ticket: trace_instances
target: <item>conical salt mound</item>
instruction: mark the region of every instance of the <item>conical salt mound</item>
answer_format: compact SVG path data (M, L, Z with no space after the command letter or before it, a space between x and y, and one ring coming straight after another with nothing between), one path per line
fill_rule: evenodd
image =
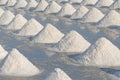
M35 8L38 4L36 0L29 0L29 1L26 7L27 10Z
M16 49L13 49L7 57L2 67L1 68L1 73L2 75L17 76L31 76L36 75L40 73L40 70L34 65L23 55Z
M15 17L13 13L9 11L5 11L0 18L0 25L8 25L13 19Z
M49 5L47 1L43 0L41 0L38 5L35 11L44 11L47 7Z
M55 68L55 70L48 76L49 77L44 80L72 80L66 73L59 68Z
M45 28L32 40L36 43L57 43L64 35L64 34L60 32L57 28L50 24L47 24Z
M62 7L62 8L59 13L60 16L71 16L76 10L71 4L67 3Z
M17 0L8 0L7 5L8 6L14 6L17 2Z
M89 11L83 18L83 22L97 22L101 20L104 16L104 15L101 11L96 8L93 8L90 10Z
M77 9L75 13L71 16L71 19L81 19L86 13L87 15L88 10L89 12L88 8L84 7L86 6L81 6L81 7Z
M107 7L111 6L114 1L115 0L99 0L96 5L98 7Z
M73 3L77 4L75 3L80 3L84 0L69 0L71 1L69 2L75 4Z
M115 9L120 9L120 0L116 0L110 7L110 8Z
M15 8L25 8L27 4L28 4L26 0L18 0L15 6Z
M120 26L120 14L114 10L111 10L98 24L99 27L103 27L116 26Z
M5 11L1 8L0 9L0 18Z
M17 14L14 19L8 26L6 29L13 30L20 30L25 24L26 23L27 23L26 17L25 19L21 14Z
M6 4L8 0L0 0L0 5L5 5Z
M43 27L38 21L34 19L30 19L24 26L20 31L18 34L20 36L34 36L40 32L43 28Z
M96 4L98 0L83 0L81 4L84 5L95 5Z
M57 3L54 1L52 1L49 5L45 11L45 13L57 13L61 10L61 6Z
M108 40L105 38L103 37L99 39L91 46L89 48L86 52L82 57L80 55L80 58L78 60L79 62L87 66L93 66L105 68L106 67L115 67L120 66L120 62L119 64L120 58L120 49L119 49L113 44Z
M2 60L7 56L8 52L0 45L0 60Z

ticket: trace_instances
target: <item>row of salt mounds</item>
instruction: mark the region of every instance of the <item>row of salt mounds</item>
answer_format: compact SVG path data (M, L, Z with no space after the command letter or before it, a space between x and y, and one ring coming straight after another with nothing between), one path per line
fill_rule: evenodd
M64 71L59 68L55 68L55 70L44 80L72 80Z
M38 4L36 0L29 0L28 3L25 8L28 10L36 8L36 7Z
M8 0L7 2L7 6L13 7L13 5L14 7L17 2L17 0Z
M7 56L8 52L0 45L0 62L2 60Z
M52 1L56 1L60 3L65 3L70 1L68 0L47 0L48 2Z
M0 70L0 74L2 75L17 76L33 76L38 74L42 72L43 70L42 69L40 70L34 65L23 55L16 49L13 49L9 54L5 60L5 61L2 66Z
M45 28L33 39L33 42L38 43L57 43L64 35L64 34L60 32L57 28L50 24L47 24Z
M118 0L114 2L110 7L112 9L120 9L120 0Z
M43 0L41 0L37 6L35 10L36 11L44 11L47 7L49 5L47 1Z
M93 22L97 22L101 20L104 16L104 15L101 11L96 8L91 8L93 9L90 9L88 13L82 18L83 23L88 22L92 23Z
M27 5L28 4L26 0L18 0L15 6L15 8L25 8Z
M17 14L12 22L8 25L6 29L11 30L20 30L25 24L26 22L27 24L27 19L22 16L21 14Z
M23 27L19 32L18 35L21 36L34 36L40 32L43 28L43 25L42 25L36 20L32 18L32 19L29 20Z
M0 5L5 5L6 4L8 0L0 0Z
M61 10L61 6L57 3L54 1L52 1L49 5L45 11L45 13L48 13L46 14L51 13L57 13Z
M97 0L83 0L81 3L81 5L94 5L99 1Z
M82 36L77 32L73 30L71 31L64 36L58 43L51 48L47 48L50 50L53 50L59 52L81 52L81 53L85 51L90 45L90 44L87 40L82 37L84 36ZM73 53L69 53L70 55Z
M62 7L62 8L59 13L60 16L71 16L76 10L71 4L67 3Z
M8 25L13 19L15 17L13 13L9 11L5 11L0 18L0 25Z
M106 16L98 22L97 26L101 27L105 27L116 26L120 26L120 15L117 11L113 10L112 10L107 13L109 14L106 14Z
M79 4L84 0L70 0L70 3L75 4Z
M71 19L82 19L85 14L89 11L88 8L85 7L85 6L81 6L75 11L77 12L73 13L73 16L72 14Z
M82 64L86 66L92 66L104 68L113 67L117 66L116 67L120 66L120 49L118 48L108 40L106 38L102 37L103 38L99 38L93 45L89 47L85 54L81 57L81 56L79 57L78 55L77 60L80 64Z

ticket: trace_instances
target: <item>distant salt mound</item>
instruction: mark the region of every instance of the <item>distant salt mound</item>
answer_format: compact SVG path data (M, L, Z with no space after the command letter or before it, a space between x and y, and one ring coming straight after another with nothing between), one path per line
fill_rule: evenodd
M18 0L15 6L15 8L25 8L27 4L28 4L26 0Z
M70 0L70 3L74 4L78 3L77 4L82 2L84 0Z
M13 30L20 30L25 24L26 23L27 23L26 17L25 19L21 14L17 14L12 22L8 25L6 29Z
M49 77L44 80L72 80L65 72L58 68L54 68L56 69L48 76Z
M118 48L108 40L106 38L102 37L103 38L99 38L92 46L90 46L86 52L81 58L81 55L79 59L79 56L77 61L86 66L92 66L106 68L111 67L115 67L116 65L116 67L120 65L119 60L120 62L120 49Z
M8 56L5 61L2 67L1 68L1 73L2 75L17 76L33 76L39 74L41 71L34 65L23 55L16 49L13 49Z
M43 0L41 0L35 10L36 11L44 11L47 7L49 5L47 1Z
M57 3L54 1L52 1L49 5L45 11L45 13L57 13L61 10L61 6Z
M101 20L104 16L104 15L101 11L96 8L93 8L90 10L89 11L83 18L83 22L85 23L86 22L92 23L93 22L97 22Z
M110 7L112 9L120 9L120 0L116 0Z
M20 31L18 34L20 36L34 36L40 32L43 28L43 26L36 20L32 18L32 19L29 20Z
M8 25L13 19L15 17L13 13L9 11L5 11L0 18L0 25Z
M27 10L36 8L36 7L38 4L36 0L29 0L27 5L26 8Z
M6 4L8 0L0 0L0 5L5 5Z
M17 2L17 0L8 0L7 5L7 6L11 6L10 7L15 5Z
M96 5L98 7L107 7L111 6L114 1L115 0L99 0Z
M62 7L62 8L59 13L60 16L71 16L76 10L71 4L67 3Z
M111 10L101 21L97 24L99 27L103 27L116 26L120 26L120 14L116 11L115 10Z
M0 45L0 60L2 60L7 56L8 52Z
M94 5L99 1L97 0L83 0L81 4L82 5Z
M36 43L57 43L64 35L64 34L60 32L57 28L50 24L47 24L45 28L32 40Z
M0 9L0 18L2 16L5 11L1 8Z
M71 16L71 19L81 19L86 13L87 15L88 10L89 12L88 8L84 7L86 6L81 6L81 7L77 9L75 13Z

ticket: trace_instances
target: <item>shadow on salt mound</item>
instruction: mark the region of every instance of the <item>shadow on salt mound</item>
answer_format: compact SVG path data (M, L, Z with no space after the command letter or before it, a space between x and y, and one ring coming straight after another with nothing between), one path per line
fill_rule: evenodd
M110 7L110 9L120 9L120 0L116 0Z
M17 2L17 0L8 0L7 2L7 6L11 7L15 6L15 5Z
M4 59L8 54L8 53L0 44L0 61Z
M38 4L36 0L29 0L28 3L25 8L28 10L32 10L35 9Z
M97 0L83 0L81 3L81 5L94 5L99 1Z
M6 4L8 0L0 0L0 5L6 5Z
M28 4L26 0L18 0L15 6L15 8L25 8L27 5Z

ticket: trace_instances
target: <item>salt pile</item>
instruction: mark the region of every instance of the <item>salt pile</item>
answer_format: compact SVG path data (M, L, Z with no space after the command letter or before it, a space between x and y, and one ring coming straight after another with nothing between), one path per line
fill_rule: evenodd
M59 68L55 68L55 70L48 76L49 77L44 80L72 80L66 73Z
M27 1L25 0L18 0L15 6L15 8L25 8L27 4Z
M1 68L1 73L2 75L17 76L32 76L36 75L40 73L40 70L34 65L23 55L16 49L13 49L7 57L2 67Z
M36 0L29 0L27 5L26 8L27 10L35 8L38 4Z
M7 5L8 6L14 6L17 2L17 0L8 0Z
M0 18L4 12L4 11L1 7L0 10Z
M120 49L118 48L108 40L106 38L102 37L103 38L99 38L92 46L90 46L86 52L82 57L80 55L80 59L78 56L78 62L79 62L85 65L86 66L93 66L105 68L112 67L116 67L120 65L119 61L120 63Z
M27 23L26 17L25 19L21 14L17 14L12 22L8 25L6 29L13 30L20 30L25 24L26 23Z
M45 11L45 13L57 13L61 10L61 6L57 3L54 1L52 1L49 5Z
M116 26L120 26L120 15L117 11L113 10L111 10L98 24L99 27L103 27Z
M104 16L104 15L101 11L96 8L93 8L90 10L89 11L83 18L83 22L97 22L101 20Z
M84 7L86 6L81 6L81 7L77 9L75 13L71 16L71 19L80 19L89 11L88 8Z
M97 0L83 0L81 4L84 5L94 5L99 1Z
M120 9L120 0L116 0L111 6L110 8L115 9Z
M8 0L0 0L0 5L5 5L6 4Z
M41 0L38 5L35 11L44 11L47 7L49 5L47 1L43 0Z
M43 28L43 26L36 20L32 18L32 19L29 20L20 31L18 34L20 36L34 36L40 32Z
M71 4L67 3L62 7L62 8L59 13L60 16L71 16L76 10Z
M57 43L64 35L64 34L60 32L57 28L50 24L47 24L45 28L32 40L36 43Z
M2 60L7 56L8 52L0 45L0 60Z
M8 25L13 19L15 17L13 13L9 11L5 11L0 18L0 25Z
M75 3L80 3L84 0L69 0L71 1L69 2L75 4L73 3L77 4Z

